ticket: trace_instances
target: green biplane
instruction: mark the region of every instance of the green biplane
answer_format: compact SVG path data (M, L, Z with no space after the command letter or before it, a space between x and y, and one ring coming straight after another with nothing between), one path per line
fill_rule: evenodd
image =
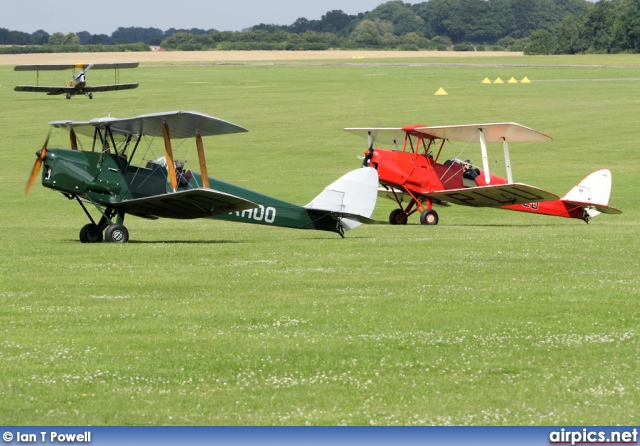
M210 217L233 221L305 229L332 231L344 236L344 232L364 223L375 223L370 217L376 204L378 181L377 171L372 168L362 168L349 172L330 185L306 206L300 206L212 178L208 176L202 137L247 132L244 128L223 120L194 111L175 111L163 113L148 114L126 119L102 118L86 122L54 121L50 123L51 127L68 130L71 149L47 148L50 132L41 150L36 152L37 158L26 188L27 195L41 169L42 185L59 191L63 196L78 202L90 220L80 231L79 240L84 243L100 242L104 239L109 242L128 242L129 234L123 223L126 214L152 219L163 218L186 219ZM182 169L183 161L174 158L172 141L194 138L201 172ZM90 148L80 148L78 135L89 136L92 142ZM155 137L162 138L161 154L154 153L153 142ZM101 218L96 222L87 208L87 204L97 208Z

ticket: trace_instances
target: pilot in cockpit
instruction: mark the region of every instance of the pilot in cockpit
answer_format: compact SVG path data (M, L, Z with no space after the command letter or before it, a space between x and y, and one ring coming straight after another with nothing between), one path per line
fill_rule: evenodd
M176 172L176 176L178 187L185 187L189 185L189 178L188 174L184 170L184 161L177 158L174 162Z
M473 166L470 160L465 160L463 164L463 178L467 178L470 179L475 180L478 175L480 174L479 169L475 168L473 168Z

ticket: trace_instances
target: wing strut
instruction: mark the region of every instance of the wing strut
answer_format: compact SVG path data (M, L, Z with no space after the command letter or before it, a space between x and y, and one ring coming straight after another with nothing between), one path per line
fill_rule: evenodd
M71 148L73 150L78 150L78 147L76 135L74 130L73 127L70 127L70 132L69 132Z
M490 183L490 177L488 157L487 153L486 140L482 128L479 128L479 137L482 155L483 169L484 171L485 181L488 186Z
M207 171L206 162L202 140L201 136L198 131L196 134L196 142L198 155L203 186L204 188L209 189L210 187L208 175Z
M177 181L175 167L173 157L169 128L165 121L162 127L167 161L167 165L169 176L170 181L173 191L176 192L177 188Z
M507 179L509 184L513 184L513 179L511 166L509 149L507 140L503 137L503 143L504 155L507 172Z

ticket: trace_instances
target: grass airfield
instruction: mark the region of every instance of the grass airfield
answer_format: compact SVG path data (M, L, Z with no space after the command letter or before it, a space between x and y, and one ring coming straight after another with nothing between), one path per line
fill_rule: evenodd
M13 85L33 83L36 75L0 65L0 178L2 182L0 255L0 417L10 425L637 425L640 402L639 225L637 112L640 105L640 59L633 55L613 56L366 59L215 63L144 63L136 70L121 70L120 82L141 82L137 90L94 94L94 99L13 92ZM623 215L596 217L592 223L489 209L439 206L440 224L423 228L415 214L404 228L385 223L395 203L380 199L373 217L382 222L348 232L343 240L336 234L206 220L181 221L126 218L130 244L80 244L77 234L87 218L78 205L37 184L28 199L24 195L25 182L53 119L87 120L108 115L119 117L179 109L200 111L246 127L250 133L205 139L209 174L299 204L306 204L338 176L359 166L367 142L343 131L344 127L435 125L514 121L551 135L553 143L510 145L515 179L562 195L593 170L608 167L614 177L610 204L623 209ZM478 147L455 144L446 153L480 161ZM41 73L40 84L63 84L70 71ZM502 147L489 147L493 173L503 174ZM89 85L113 82L113 71L89 71ZM194 169L198 162L190 141L176 151ZM527 76L532 84L481 84L483 78L519 79ZM67 133L54 130L48 147L69 147ZM449 95L433 96L441 86Z

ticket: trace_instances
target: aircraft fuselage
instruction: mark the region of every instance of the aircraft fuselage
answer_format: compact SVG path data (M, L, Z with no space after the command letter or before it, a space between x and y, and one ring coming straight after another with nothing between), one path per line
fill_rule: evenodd
M121 201L168 194L174 191L167 178L167 168L150 162L145 167L130 165L125 158L117 154L53 148L47 150L42 173L42 185L59 191L68 195L84 198L103 207L117 206ZM313 229L336 231L336 220L316 211L210 177L209 176L210 189L241 197L257 204L257 208L216 215L211 217L231 221L305 229ZM202 176L196 172L190 172L189 185L177 189L182 190L193 189L202 187ZM138 215L144 217L152 217L152 215Z
M457 162L438 163L429 156L423 154L405 151L382 149L370 149L365 152L365 158L371 166L377 169L381 184L400 190L410 192L418 196L427 195L436 191L455 190L492 185L509 184L506 179L490 173L490 183L485 182L484 170L480 169L475 179L465 178L462 165ZM495 207L499 208L524 212L583 219L584 213L582 208L568 205L561 200L543 201L537 202L535 194L527 193L532 201L519 204L511 204L507 201L495 197ZM476 206L473 195L457 197L453 192L449 198L461 205ZM486 202L487 196L479 193L477 198Z

